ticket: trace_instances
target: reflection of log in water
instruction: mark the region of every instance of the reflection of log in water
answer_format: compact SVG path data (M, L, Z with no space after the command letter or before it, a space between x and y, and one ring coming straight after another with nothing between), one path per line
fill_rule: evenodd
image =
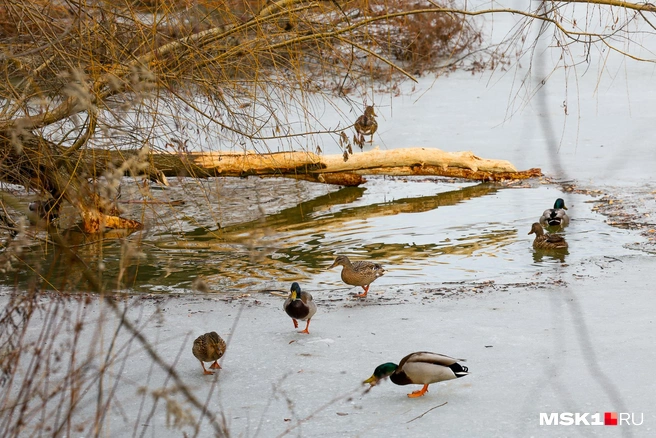
M335 192L327 194L299 204L293 207L285 209L276 214L252 221L224 228L221 237L229 240L231 235L240 234L255 229L268 228L275 232L283 230L300 226L307 229L307 225L310 221L313 228L322 219L315 219L316 213L328 211L339 206L350 204L360 199L365 192L365 188L355 187L347 187Z
M439 255L457 255L463 257L488 253L494 256L499 248L516 240L516 231L482 229L452 234L450 240L438 235L434 241L415 243L388 243L380 239L368 240L359 236L362 219L426 212L441 207L452 206L464 201L496 193L500 187L490 184L480 184L429 196L401 199L362 206L365 188L346 188L308 201L261 219L212 231L200 228L169 240L160 240L154 244L159 250L150 250L145 257L142 250L114 243L109 245L82 233L72 233L65 238L87 261L92 270L101 262L105 267L100 272L108 289L125 287L150 288L156 285L190 287L192 281L202 275L214 290L250 289L261 281L288 282L310 277L320 272L329 265L334 253L347 249L357 255L366 254L367 258L387 262L394 271L411 271L419 269L418 265L440 263ZM58 255L51 254L47 263L50 267L45 277L58 289L65 283L84 289L84 282L66 267L71 263Z
M207 233L200 235L196 232L187 234L186 239L157 246L168 249L195 249L202 239L203 248L210 251L225 252L233 245L242 245L250 250L251 255L256 254L260 271L286 271L284 266L289 259L313 269L322 269L337 248L326 246L323 237L332 233L348 233L348 222L407 213L419 213L433 210L439 207L451 206L470 199L492 194L500 190L497 185L484 183L430 196L400 199L388 202L359 206L348 205L360 199L365 190L361 188L348 188L316 198L262 219L222 229L220 233L211 233L217 238L209 239ZM478 235L469 235L463 239L425 244L372 243L356 244L371 258L378 260L422 260L442 254L470 256L474 253L484 253L487 247L495 249L513 241L516 236L516 230L492 231L485 230ZM267 257L274 253L278 254L276 258Z
M387 260L394 264L393 268L386 266L387 271L416 270L417 267L404 267L404 263L430 259L442 255L448 255L466 257L483 254L492 256L500 248L515 241L517 234L517 230L505 230L501 231L485 231L473 236L453 241L424 244L377 243L358 246L357 253L367 253L366 259L379 261ZM316 270L324 270L333 258L332 248L318 248L314 250L308 250L299 246L284 246L275 250L278 255L284 254L288 260L300 260L304 262L310 267ZM441 263L437 259L435 263Z
M411 198L404 198L382 203L353 207L345 207L333 213L317 217L311 213L328 210L332 206L345 205L355 201L361 197L365 189L359 188L345 188L336 192L316 198L262 219L223 229L223 238L229 240L231 235L240 234L255 229L270 228L272 232L279 232L297 229L311 229L320 231L338 227L343 223L354 219L371 218L395 215L402 213L419 213L429 211L439 207L454 205L462 201L495 193L500 188L496 185L483 183L451 191L445 192L430 196Z

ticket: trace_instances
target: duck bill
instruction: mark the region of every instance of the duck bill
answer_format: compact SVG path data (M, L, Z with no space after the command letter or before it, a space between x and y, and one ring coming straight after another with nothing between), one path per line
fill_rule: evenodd
M373 387L374 386L378 383L378 380L375 375L372 375L371 377L366 380L363 381L363 384L369 384Z
M326 269L329 270L335 267L336 265L337 267L337 263L335 262L328 268Z

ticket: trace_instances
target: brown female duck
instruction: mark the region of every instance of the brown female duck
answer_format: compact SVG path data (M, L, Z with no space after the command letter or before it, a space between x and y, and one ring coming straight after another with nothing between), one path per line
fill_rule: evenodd
M331 269L336 266L339 265L343 266L341 273L341 278L346 284L354 286L362 286L364 293L355 296L363 298L367 296L369 285L378 278L385 274L385 269L379 264L367 261L357 261L352 263L347 256L340 255L336 257L334 263L327 269Z
M538 222L533 223L531 230L528 234L535 234L536 236L533 242L533 247L536 249L548 249L552 250L559 249L568 249L568 244L562 236L555 234L545 234L543 228Z
M368 143L373 143L373 134L377 131L378 125L375 119L376 115L373 106L367 106L365 109L364 114L359 117L356 121L354 125L355 130L360 136L361 143L364 143L364 135L372 135Z
M214 369L222 369L218 362L216 361L224 355L226 348L226 342L215 332L210 332L200 336L194 341L192 349L193 354L201 363L204 374L211 375L214 373L205 369L204 362L213 362L209 368Z

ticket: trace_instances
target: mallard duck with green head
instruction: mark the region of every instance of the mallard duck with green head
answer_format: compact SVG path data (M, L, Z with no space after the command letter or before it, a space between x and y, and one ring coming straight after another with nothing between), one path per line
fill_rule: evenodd
M370 135L371 137L369 143L373 143L373 136L377 130L378 126L377 122L375 118L377 115L375 114L374 107L370 105L365 108L364 114L359 117L356 121L354 125L356 132L360 135L361 143L364 143L364 135Z
M404 357L398 365L390 362L378 366L371 377L362 383L374 386L380 382L383 378L390 377L391 381L397 385L419 384L423 385L422 389L408 394L409 398L422 397L427 391L430 384L463 377L469 374L468 368L459 364L458 361L465 361L465 359L456 359L445 355L429 352L414 352Z
M305 329L299 333L304 333L309 334L309 325L311 319L317 311L317 307L310 293L302 291L298 283L294 282L291 287L289 296L284 303L283 307L285 311L292 319L295 328L298 328L298 324L297 320L307 321Z
M543 227L538 222L533 223L532 227L528 234L536 234L535 238L533 242L533 246L535 249L558 250L564 250L568 248L568 245L563 236L556 234L545 233Z
M370 284L378 278L384 275L385 271L383 267L379 264L367 261L361 261L351 262L347 256L341 255L336 257L335 261L333 263L328 269L332 269L334 267L340 265L343 267L341 273L341 278L343 282L349 285L362 287L365 292L362 294L358 294L355 296L363 298L367 296Z
M561 229L569 225L570 220L566 212L567 208L563 199L558 197L554 204L554 208L545 210L539 220L540 223L543 227L548 228Z
M205 368L204 362L213 362L209 368L212 369L221 369L221 367L217 361L224 355L226 348L226 342L215 332L210 332L200 336L194 341L192 349L193 354L201 363L205 375L212 375L213 373Z

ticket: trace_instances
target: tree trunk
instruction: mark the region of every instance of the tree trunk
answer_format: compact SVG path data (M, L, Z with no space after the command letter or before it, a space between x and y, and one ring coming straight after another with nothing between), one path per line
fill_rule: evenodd
M184 158L186 162L193 163L194 167L204 169L204 172L219 176L237 176L256 175L283 176L339 185L356 186L365 182L363 175L431 175L463 178L481 181L495 181L513 179L525 179L542 175L540 169L530 169L526 171L518 171L509 161L501 160L483 159L470 152L445 152L437 149L413 148L390 150L376 149L351 155L345 160L346 155L319 155L307 152L285 152L266 154L260 154L250 151L242 153L223 152L193 153ZM168 176L170 171L156 164L163 156L155 154L152 162Z
M445 152L438 149L414 148L384 150L376 149L349 155L345 162L343 155L319 155L308 152L283 152L263 154L251 151L237 152L150 153L145 156L149 163L138 172L156 181L159 175L201 178L216 176L241 177L252 175L279 177L288 177L344 186L357 186L365 182L364 175L393 175L398 176L429 175L462 178L480 181L495 181L532 178L543 175L538 167L519 172L509 161L480 158L469 151L461 152ZM81 157L89 176L99 177L110 165L117 168L124 162L140 154L140 150L126 150L122 151L93 149L82 150L80 157L75 154L70 159L76 163Z

